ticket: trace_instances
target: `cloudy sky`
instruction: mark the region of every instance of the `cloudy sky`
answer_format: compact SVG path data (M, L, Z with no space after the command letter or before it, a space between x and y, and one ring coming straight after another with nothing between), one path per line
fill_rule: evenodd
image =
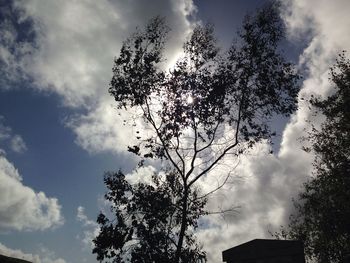
M165 16L172 30L166 54L170 66L181 52L182 42L196 23L210 22L215 24L216 34L222 47L228 46L246 12L252 12L265 1L155 0L150 1L96 0L1 0L0 6L0 254L24 258L37 263L68 263L95 262L95 257L91 253L91 241L97 230L95 220L99 211L104 208L103 195L105 190L102 179L104 171L122 169L131 174L137 160L125 151L129 137L107 92L113 59L119 52L122 41L139 26L155 15ZM327 96L331 90L328 80L328 69L339 51L350 49L350 19L348 15L350 4L349 0L283 0L282 16L287 28L288 40L282 45L287 57L297 64L304 76L299 96L299 109L291 118L273 122L280 135L275 139L274 154L268 154L272 146L262 143L248 156L242 157L235 171L238 179L210 199L209 207L216 210L222 206L239 206L237 213L221 216L204 218L205 226L199 231L198 236L208 254L209 262L221 263L221 251L254 238L270 237L269 233L285 223L291 208L291 200L310 173L312 156L301 151L298 138L303 134L310 111L302 98L308 98L312 94ZM210 186L217 183L217 178L209 176L201 181L204 189L210 190ZM148 173L153 169L147 168L143 172ZM323 118L315 117L316 122Z

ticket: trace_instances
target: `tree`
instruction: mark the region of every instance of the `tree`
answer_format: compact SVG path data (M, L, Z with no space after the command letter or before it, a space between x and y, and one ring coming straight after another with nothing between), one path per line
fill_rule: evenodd
M342 262L346 254L350 252L350 225L349 221L350 215L350 130L350 60L346 59L345 53L341 53L335 64L330 71L330 79L334 86L334 93L325 99L312 98L311 103L318 111L325 116L325 120L319 129L313 128L308 138L312 142L311 150L315 153L313 177L304 185L304 191L300 193L298 202L294 202L296 213L291 215L289 226L281 231L278 236L303 240L306 254L310 260L317 260L317 262Z
M162 54L168 30L163 19L158 17L152 20L143 31L138 31L122 45L119 57L115 61L109 92L115 99L118 109L134 113L134 119L141 119L146 127L136 131L137 144L129 146L128 150L141 158L140 167L149 159L161 159L166 173L174 174L180 187L178 191L173 194L180 199L169 203L167 209L175 207L178 221L172 231L172 242L174 254L166 262L194 262L185 260L183 256L187 247L191 247L191 241L188 234L195 224L198 217L204 214L204 210L196 211L193 202L207 198L209 192L193 198L194 190L198 188L198 180L205 176L211 176L216 172L229 156L238 157L262 140L269 140L273 134L268 127L269 119L277 114L288 115L295 110L296 95L298 90L298 76L292 64L286 62L278 50L277 45L283 36L283 27L276 7L271 5L261 9L255 16L246 16L242 29L238 34L240 39L225 53L219 52L213 32L213 27L209 25L195 27L190 37L183 47L184 54L171 70L163 70L164 62ZM101 226L108 225L95 240L96 249L99 259L104 259L107 253L113 256L123 252L117 248L127 246L127 239L118 247L113 246L113 233L119 233L118 225L121 219L115 224L100 216ZM117 216L123 205L114 200L113 209ZM98 240L103 237L109 245L101 248ZM139 230L135 226L132 236L140 238ZM117 185L109 190L113 193L120 190ZM195 221L191 218L196 213ZM156 234L151 231L150 235Z
M181 219L181 210L177 208L182 206L183 187L176 173L169 173L161 178L154 174L152 180L152 184L140 183L133 185L126 180L123 173L120 171L116 173L107 173L105 177L105 183L109 191L106 195L106 199L114 204L113 211L116 216L115 223L110 221L104 214L100 214L97 221L101 226L101 233L95 240L95 246L94 253L98 254L98 261L107 258L114 258L115 262L171 262L171 259L175 258L176 230L180 227ZM188 231L185 236L187 246L183 248L180 258L182 262L196 262L205 258L205 254L196 243L192 231ZM197 220L203 213L206 199L198 198L198 192L194 189L187 194L192 201L188 207L187 222L194 230L197 226ZM132 252L126 257L124 249L128 249ZM135 233L137 233L138 242L135 242ZM114 254L114 250L120 251Z

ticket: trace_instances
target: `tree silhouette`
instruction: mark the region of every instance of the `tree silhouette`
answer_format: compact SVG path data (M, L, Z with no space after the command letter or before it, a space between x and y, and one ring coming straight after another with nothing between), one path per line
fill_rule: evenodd
M152 179L152 184L140 183L132 185L125 179L125 175L120 171L116 173L107 173L105 177L105 182L109 190L106 195L106 199L114 204L112 209L117 218L115 222L109 220L104 214L100 214L97 221L101 226L101 233L95 240L95 246L94 253L98 254L98 261L107 258L113 258L117 262L171 262L175 258L177 237L176 232L181 226L181 220L182 216L180 207L182 206L183 198L183 187L176 173L169 173L161 179L158 175L154 175ZM192 232L197 226L197 220L204 212L203 208L206 202L206 198L198 198L198 193L195 189L191 189L188 193L188 197L191 201L188 207L187 219L187 223L192 229L185 234L186 245L182 250L180 257L181 262L196 262L205 258L205 254L197 244ZM113 250L119 250L119 253L112 253ZM131 252L126 256L128 250ZM135 241L137 235L137 243Z
M277 236L303 240L306 254L310 260L317 260L317 262L343 262L344 257L350 252L350 226L349 222L350 214L350 167L349 163L350 153L350 61L343 52L338 58L336 64L331 68L330 79L334 86L334 93L325 99L312 98L311 103L319 112L325 116L325 120L319 129L314 128L308 138L312 143L312 147L307 150L312 150L315 155L313 176L304 186L304 190L299 196L299 200L294 203L297 212L291 216L289 226L281 231Z
M205 204L205 199L209 193L198 196L197 183L203 176L214 176L212 172L219 172L220 164L224 163L228 156L237 158L261 140L269 140L273 134L268 127L269 119L277 114L288 115L295 110L298 77L292 64L286 62L278 51L277 45L283 36L283 28L276 7L270 5L261 9L255 16L246 16L238 39L226 53L219 52L213 32L213 26L196 26L183 47L184 54L170 70L164 70L162 51L165 45L168 29L163 19L158 17L150 21L144 31L138 31L123 44L119 56L115 61L109 92L115 99L117 108L134 114L132 120L143 120L145 127L136 132L137 144L128 146L128 150L141 158L140 167L149 159L162 159L167 174L174 174L180 187L173 193L179 200L164 204L163 209L169 213L173 206L176 211L176 227L172 228L172 253L166 262L194 262L188 254L189 261L185 260L188 247L193 247L194 242L187 233L192 230L198 217L205 211L196 207L193 202L203 199L200 208ZM130 245L129 237L116 246L114 237L124 232L126 228L120 226L124 219L118 218L119 211L126 205L113 198L112 202L117 218L116 223L107 220L101 215L98 222L102 225L102 231L95 241L95 252L101 260L108 256L122 258L126 253L121 249ZM139 240L131 253L139 253L145 238L136 225L130 237ZM106 197L110 200L109 195L127 191L121 183L107 184L110 191ZM152 254L151 247L142 252ZM151 211L152 217L157 217L157 211ZM101 238L107 246L101 247ZM150 236L157 233L149 231ZM126 208L127 215L132 213ZM152 258L156 262L165 262ZM161 254L165 254L164 246ZM164 235L166 240L170 235ZM141 185L135 187L140 190ZM155 189L163 187L158 185Z

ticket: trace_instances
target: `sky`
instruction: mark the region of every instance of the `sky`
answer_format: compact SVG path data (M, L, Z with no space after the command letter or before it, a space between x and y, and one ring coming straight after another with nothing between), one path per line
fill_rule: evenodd
M118 55L123 40L157 14L164 16L172 29L165 53L170 66L181 53L182 44L196 23L214 23L219 44L227 48L235 35L245 14L262 5L264 1L156 0L145 1L97 0L0 0L0 247L0 254L22 258L37 263L70 263L97 262L91 252L91 239L99 232L95 221L99 211L105 209L103 175L105 171L114 171L121 168L135 178L145 176L153 170L149 166L136 174L132 171L138 161L125 150L130 141L128 128L123 125L108 91L114 57ZM239 206L238 212L222 216L211 216L203 219L205 227L200 228L197 235L207 253L209 262L220 263L223 250L255 238L271 238L269 232L278 230L279 226L287 224L287 219L293 208L291 199L296 196L302 185L311 174L313 155L302 151L299 138L304 135L308 127L306 120L311 118L317 126L322 120L322 116L313 116L305 100L312 95L326 96L333 91L328 79L328 71L340 51L350 49L350 18L348 14L350 4L349 0L286 0L282 2L281 15L286 26L287 38L282 47L286 56L294 62L303 75L298 100L298 110L288 119L277 119L273 123L279 135L274 141L273 154L269 154L272 147L265 142L258 144L252 153L242 157L235 171L236 179L210 198L207 208L215 210L221 207ZM208 176L199 182L205 191L219 182L218 176Z

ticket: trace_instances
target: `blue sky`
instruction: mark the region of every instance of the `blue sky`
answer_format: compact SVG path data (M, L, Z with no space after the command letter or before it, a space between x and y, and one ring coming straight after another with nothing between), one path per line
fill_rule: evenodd
M0 187L0 253L23 258L38 263L68 263L95 262L89 241L96 231L95 219L99 211L106 208L102 199L105 189L103 183L103 172L121 168L131 174L137 160L125 151L131 129L123 126L107 90L114 56L118 54L122 41L138 27L144 25L149 18L159 14L165 16L172 29L168 47L165 51L170 65L181 52L181 44L195 23L213 22L220 44L228 46L246 12L252 12L265 1L217 1L165 0L139 1L78 0L74 1L32 0L13 0L0 3ZM282 136L275 139L274 154L267 154L272 147L265 142L260 143L251 155L242 158L236 172L243 180L239 180L212 198L208 205L215 210L219 204L240 205L239 214L229 215L224 219L215 217L205 219L208 227L199 231L198 236L208 253L209 262L221 262L221 251L250 239L269 237L268 230L274 230L285 223L291 208L290 201L310 174L312 157L301 151L298 139L308 127L305 120L311 117L308 107L299 99L299 110L289 119L275 120L273 124ZM288 40L283 45L286 55L303 70L304 76L299 98L316 94L324 97L332 91L328 81L328 69L338 52L350 48L350 38L348 32L350 21L347 12L350 8L350 2L345 0L329 1L284 0L281 16L286 24ZM212 176L200 182L204 190L217 181ZM316 116L314 120L317 125L321 118Z

